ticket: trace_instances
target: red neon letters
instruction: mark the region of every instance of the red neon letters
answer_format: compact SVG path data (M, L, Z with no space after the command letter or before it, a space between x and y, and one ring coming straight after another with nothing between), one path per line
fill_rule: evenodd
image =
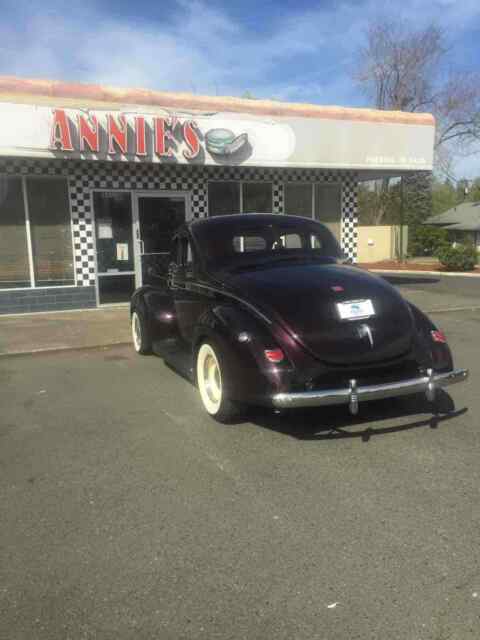
M149 119L144 116L136 116L129 122L125 114L114 114L108 113L103 117L86 114L77 114L75 119L69 117L64 109L53 109L50 139L50 148L57 151L90 153L114 156L118 155L144 157L151 153L160 158L173 158L181 153L184 159L190 162L196 159L200 154L201 146L197 124L191 120L180 121L175 117L153 117Z

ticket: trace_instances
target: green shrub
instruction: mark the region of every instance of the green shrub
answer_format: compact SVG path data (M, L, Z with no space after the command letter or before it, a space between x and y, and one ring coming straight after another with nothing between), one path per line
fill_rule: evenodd
M410 228L408 252L411 256L419 257L422 256L432 256L437 255L442 248L448 244L448 235L446 229L430 226L418 225Z
M441 248L438 252L437 256L441 263L450 271L470 271L474 269L478 259L477 249L472 245L457 245L455 246L446 246Z

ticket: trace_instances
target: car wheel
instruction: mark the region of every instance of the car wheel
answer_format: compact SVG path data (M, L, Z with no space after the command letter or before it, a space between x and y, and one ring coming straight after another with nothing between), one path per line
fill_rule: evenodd
M151 353L152 342L151 335L143 314L138 310L134 310L131 316L131 324L133 345L136 352L143 355L146 354Z
M200 346L197 352L196 365L196 373L197 383L203 405L208 414L215 418L219 422L226 423L230 422L240 413L240 405L226 397L225 392L225 382L227 373L222 365L222 357L220 349L211 342L204 342Z

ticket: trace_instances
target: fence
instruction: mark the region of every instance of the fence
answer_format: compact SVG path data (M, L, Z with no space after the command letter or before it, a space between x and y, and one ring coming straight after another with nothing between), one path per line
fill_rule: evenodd
M384 225L380 226L358 226L358 262L376 262L394 259L399 259L401 255L406 256L408 249L408 227L403 226L403 243L401 242L401 226Z

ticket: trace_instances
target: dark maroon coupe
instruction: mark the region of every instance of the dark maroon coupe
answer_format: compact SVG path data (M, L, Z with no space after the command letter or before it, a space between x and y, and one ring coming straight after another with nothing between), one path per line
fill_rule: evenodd
M136 352L144 354L152 350L196 382L206 411L220 421L231 421L243 405L265 405L280 409L340 404L348 404L352 413L358 413L358 402L422 392L433 402L437 388L465 380L469 372L453 368L452 357L444 335L420 310L403 299L397 291L383 279L342 263L339 246L328 229L315 221L295 216L267 214L243 214L217 217L189 222L175 234L168 273L150 272L149 283L136 291L131 302L132 335Z

